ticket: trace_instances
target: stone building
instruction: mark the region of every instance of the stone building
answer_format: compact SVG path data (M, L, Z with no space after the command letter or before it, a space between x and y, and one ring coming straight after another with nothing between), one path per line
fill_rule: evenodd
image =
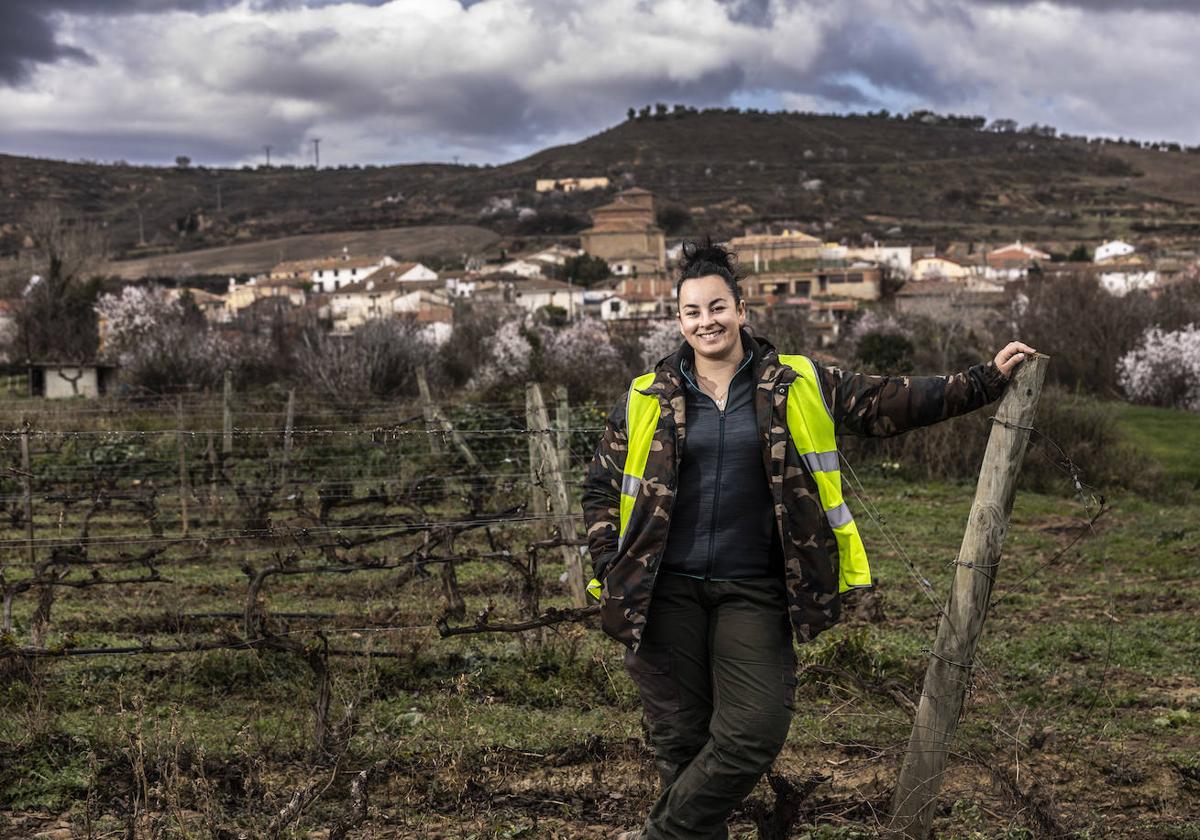
M740 265L747 267L752 265L755 272L762 270L770 270L772 260L781 261L804 261L820 259L823 243L821 239L809 235L797 229L785 227L777 233L770 232L756 233L748 229L743 236L730 239L727 246L737 254Z
M640 274L665 272L666 264L664 232L656 225L653 194L641 188L632 188L618 194L612 203L594 209L591 213L593 226L580 233L582 249L590 255L607 260L615 274Z

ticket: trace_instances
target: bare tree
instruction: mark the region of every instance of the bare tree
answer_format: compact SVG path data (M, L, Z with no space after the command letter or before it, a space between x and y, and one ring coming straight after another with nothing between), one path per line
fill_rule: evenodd
M105 236L94 222L70 220L57 205L44 203L33 206L24 220L23 226L33 244L31 269L34 273L25 286L17 312L17 338L14 356L23 356L27 359L52 359L58 361L83 361L95 355L97 341L96 320L91 307L99 286L90 278L105 261L107 254Z
M419 334L420 327L412 321L398 319L370 320L346 337L319 332L306 333L296 353L297 368L300 375L317 389L333 406L352 413L373 398L385 398L416 391L415 372L420 365L428 362L432 350Z

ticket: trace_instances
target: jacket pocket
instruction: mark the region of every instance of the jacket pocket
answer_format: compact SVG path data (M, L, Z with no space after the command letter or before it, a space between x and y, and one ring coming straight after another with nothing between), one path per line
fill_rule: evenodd
M627 649L624 660L626 669L637 688L642 702L644 715L647 721L658 720L679 711L679 692L671 666L671 648L643 642L636 652Z

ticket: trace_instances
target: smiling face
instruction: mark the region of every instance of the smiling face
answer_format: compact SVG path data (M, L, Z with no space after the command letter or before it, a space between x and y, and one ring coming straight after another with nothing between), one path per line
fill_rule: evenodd
M735 304L733 294L722 277L715 275L685 280L679 290L679 322L682 335L697 355L715 361L726 361L740 358L742 350L740 336L740 327L745 324L746 311L744 301Z

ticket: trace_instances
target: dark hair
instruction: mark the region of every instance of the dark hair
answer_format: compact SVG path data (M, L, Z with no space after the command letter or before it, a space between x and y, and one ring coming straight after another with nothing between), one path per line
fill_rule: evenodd
M704 242L684 241L682 248L682 253L679 263L679 276L676 286L677 299L683 284L688 279L711 276L721 277L725 282L733 297L735 305L741 302L742 298L739 286L740 275L736 267L737 256L732 250L713 242L710 236L705 236Z

